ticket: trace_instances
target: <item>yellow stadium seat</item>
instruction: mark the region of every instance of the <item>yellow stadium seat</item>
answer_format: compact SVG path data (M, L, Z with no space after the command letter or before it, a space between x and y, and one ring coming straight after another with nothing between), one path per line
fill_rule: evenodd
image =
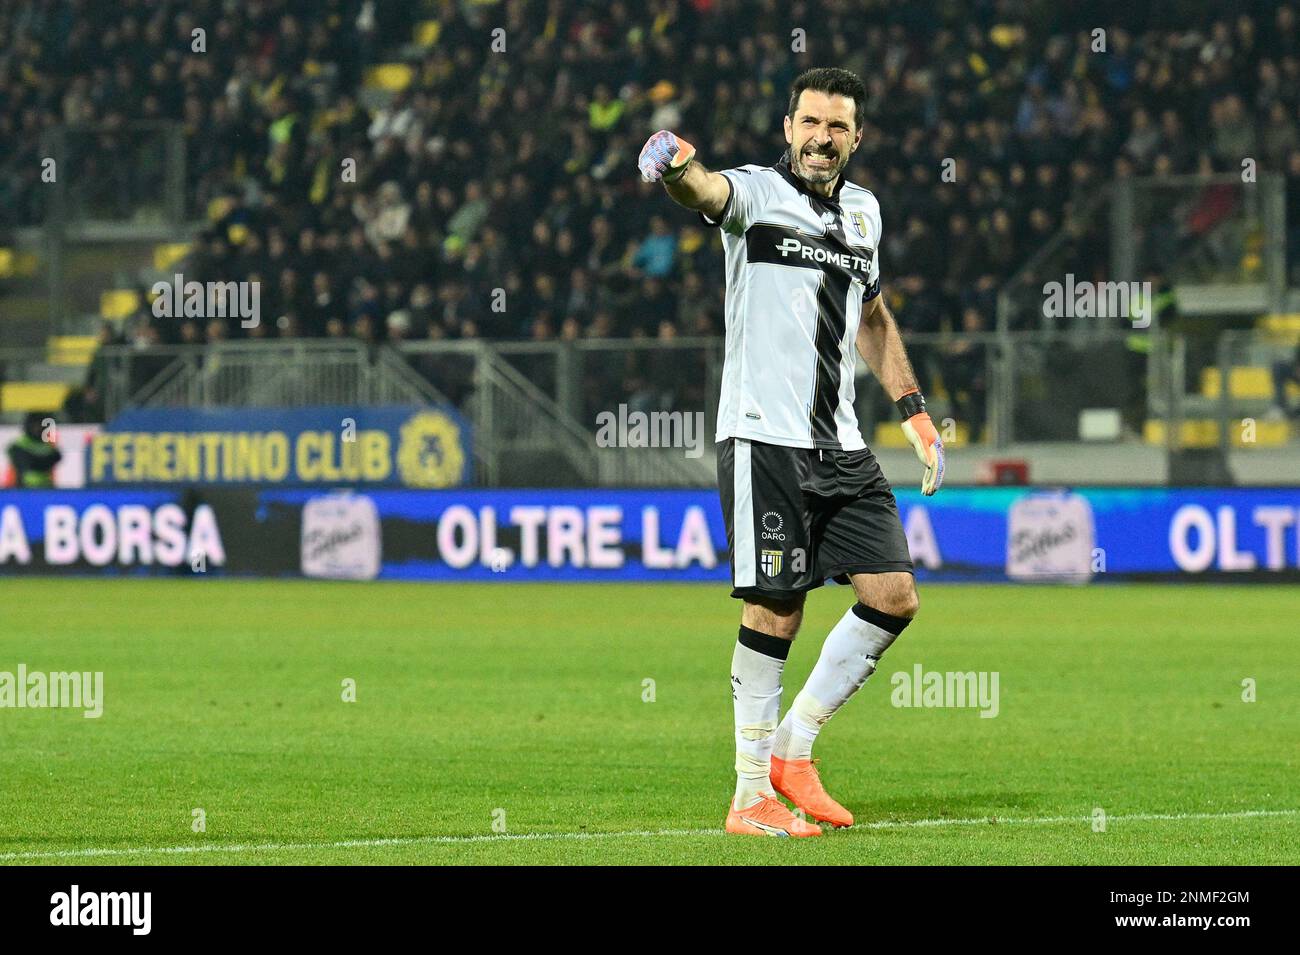
M1275 342L1292 347L1300 344L1300 314L1293 313L1289 314L1276 314L1265 316L1258 321L1257 326L1267 337Z
M166 243L155 246L153 253L154 268L160 271L167 271L175 264L190 252L192 246L188 243Z
M1265 367L1251 366L1231 367L1229 378L1229 393L1232 398L1241 399L1270 399L1272 395L1272 385L1271 370ZM1216 398L1220 396L1221 375L1219 367L1208 367L1202 370L1201 393L1205 398Z
M438 20L427 20L416 24L413 31L413 39L416 44L423 47L429 47L435 45L440 37L441 25Z
M373 89L380 89L390 92L399 92L407 88L412 82L414 78L414 70L410 65L402 63L391 63L374 66L368 70L365 79L365 87Z
M1259 320L1258 326L1265 331L1294 332L1300 332L1300 312L1290 314L1274 314L1265 316Z
M7 382L0 386L0 410L7 412L56 411L61 407L70 388L68 384L60 382Z
M1246 449L1259 448L1275 448L1286 444L1290 437L1290 424L1286 421L1274 421L1261 418L1235 419L1230 426L1233 447ZM1182 434L1178 446L1185 448L1205 448L1217 446L1219 440L1218 423L1213 419L1185 419L1182 424ZM1164 420L1148 419L1144 427L1144 439L1148 444L1161 445L1165 443L1166 429Z
M65 335L61 336L51 336L48 340L48 360L50 364L77 366L85 366L90 362L97 347L97 337L92 335L80 336Z
M230 197L224 195L213 198L207 205L205 212L207 220L214 223L225 217L232 205L232 201ZM238 168L234 171L238 175L242 175L242 171Z
M38 268L39 261L35 253L29 252L17 252L11 248L0 248L0 278L12 278L16 277L27 278L35 274Z
M110 319L124 319L130 317L140 306L141 302L139 294L135 290L125 289L109 290L101 292L100 313L103 318Z

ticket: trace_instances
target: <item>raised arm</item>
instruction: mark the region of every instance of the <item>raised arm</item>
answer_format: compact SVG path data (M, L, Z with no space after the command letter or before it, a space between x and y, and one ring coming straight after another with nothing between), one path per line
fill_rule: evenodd
M706 169L695 157L695 147L668 131L663 129L650 136L642 150L637 164L645 181L662 181L669 196L681 206L704 213L709 219L715 220L720 217L731 194L731 184L724 176Z

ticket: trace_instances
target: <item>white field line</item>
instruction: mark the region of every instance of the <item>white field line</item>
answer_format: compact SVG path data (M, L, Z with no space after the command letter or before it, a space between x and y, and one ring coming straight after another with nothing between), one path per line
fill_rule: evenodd
M0 862L149 855L193 855L223 853L271 852L430 845L458 845L542 841L575 841L635 837L719 836L724 834L722 828L537 833L428 836L361 839L320 842L221 844L216 843L158 847L142 846L0 853ZM1091 824L1092 816L984 817L907 820L881 820L858 825L853 828L876 830L985 825L1018 825ZM1183 821L1298 816L1300 809L1190 813L1139 813L1106 816L1106 823L1137 821Z

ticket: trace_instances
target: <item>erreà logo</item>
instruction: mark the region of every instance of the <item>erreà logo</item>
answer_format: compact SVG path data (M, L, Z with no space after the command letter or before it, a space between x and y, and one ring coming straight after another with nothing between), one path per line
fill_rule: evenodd
M786 236L775 247L784 259L792 254L803 260L818 263L829 263L850 271L866 272L869 267L871 259L864 257L808 245L791 236Z

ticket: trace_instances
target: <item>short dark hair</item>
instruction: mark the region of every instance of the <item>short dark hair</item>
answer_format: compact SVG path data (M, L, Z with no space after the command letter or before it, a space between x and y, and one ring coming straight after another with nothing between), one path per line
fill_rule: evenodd
M796 78L791 90L787 115L793 120L797 110L800 94L805 90L809 89L831 95L840 95L853 99L855 106L855 129L861 131L865 122L866 88L857 75L850 71L834 67L810 68Z
M33 440L43 440L45 419L50 416L50 412L30 411L24 416L23 429L27 436Z

